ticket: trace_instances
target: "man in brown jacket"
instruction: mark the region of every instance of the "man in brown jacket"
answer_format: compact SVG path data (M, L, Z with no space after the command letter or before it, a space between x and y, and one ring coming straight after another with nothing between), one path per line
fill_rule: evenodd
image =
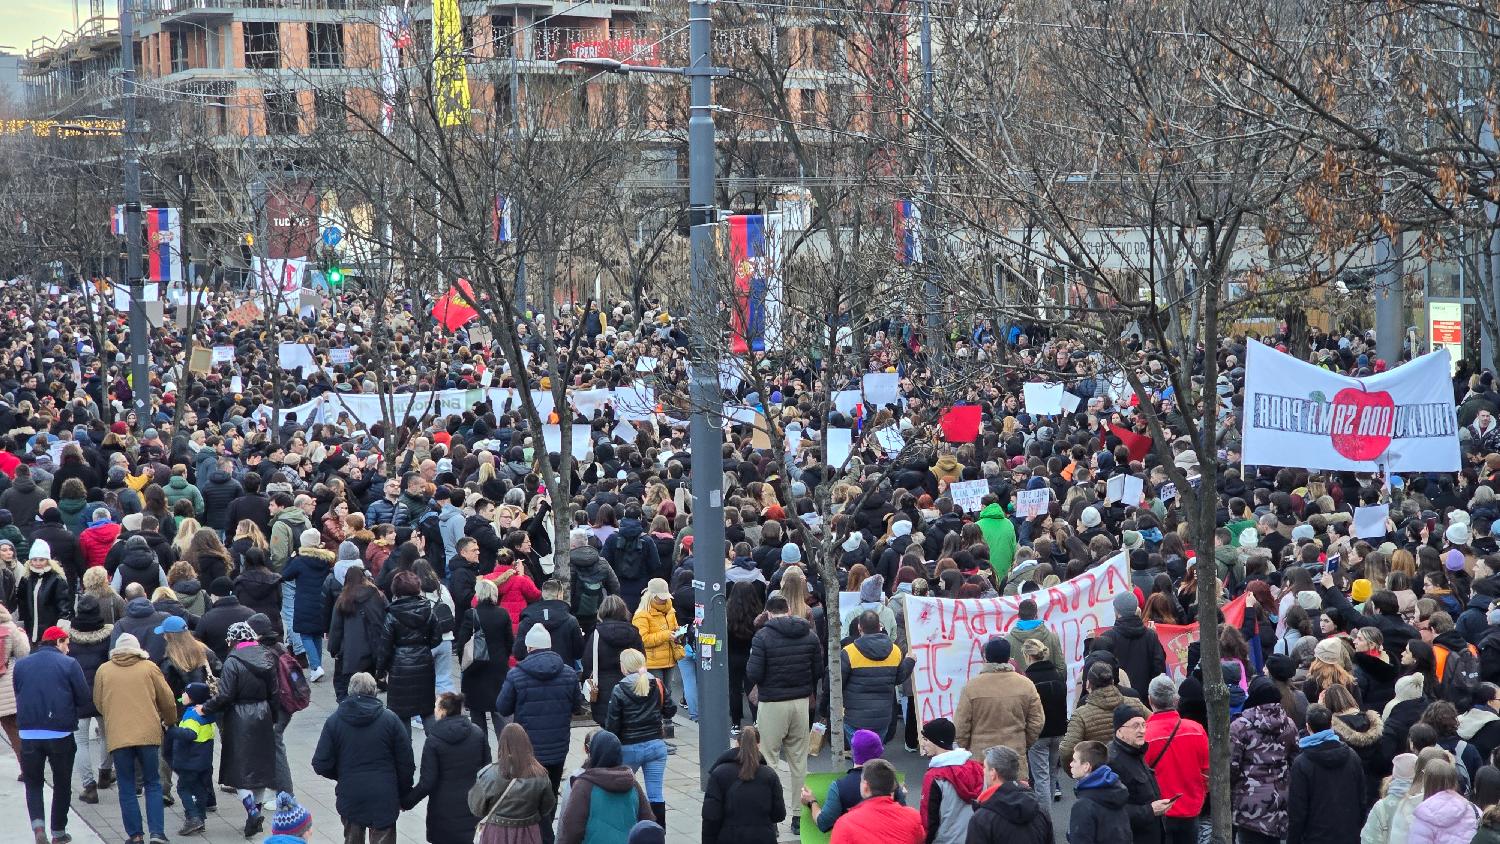
M1082 741L1091 740L1107 744L1115 737L1114 709L1122 704L1136 708L1144 719L1150 713L1139 699L1123 695L1117 686L1113 667L1104 661L1098 661L1089 667L1086 677L1088 695L1071 716L1059 749L1060 761L1064 767L1071 763L1074 748Z
M123 825L130 840L141 840L142 821L135 783L137 763L143 773L147 823L152 844L166 843L163 795L159 766L159 754L164 734L163 724L172 725L176 719L176 707L172 692L158 666L153 663L134 635L126 633L120 636L107 661L98 668L94 683L94 703L106 724L107 748L115 762Z
M1040 697L1033 682L1010 665L1011 645L1007 639L996 637L985 643L983 651L986 662L980 674L970 679L963 688L954 718L957 746L978 753L995 746L1007 746L1022 757L1021 778L1028 779L1025 761L1026 751L1039 737L1045 722L1045 714Z

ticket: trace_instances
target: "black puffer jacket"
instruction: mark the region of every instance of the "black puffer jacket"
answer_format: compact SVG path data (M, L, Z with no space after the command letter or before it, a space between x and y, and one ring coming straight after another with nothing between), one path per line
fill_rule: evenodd
M431 651L443 641L432 611L432 606L423 596L407 596L393 601L386 609L377 661L378 669L388 674L387 707L401 718L431 714L435 676L434 660Z
M58 624L59 620L72 617L73 611L73 593L60 566L54 562L48 569L39 574L28 567L15 592L11 609L15 612L17 621L32 642L38 642L47 628Z
M205 714L219 714L218 735L223 747L218 782L223 785L247 789L275 787L276 739L274 729L275 713L272 701L276 687L275 660L270 650L257 643L233 648L224 663L220 676L218 694L204 704Z
M228 656L228 648L226 637L228 628L234 623L247 620L255 614L254 610L241 605L237 597L230 595L216 600L200 619L194 635L209 646L221 662Z
M557 652L570 666L582 658L583 641L579 622L570 612L567 604L559 600L541 600L528 605L522 613L516 629L513 653L517 661L523 659L528 651L523 640L531 627L539 623L547 630L551 638L551 649Z
M496 713L512 717L523 726L531 738L537 760L544 765L561 764L566 758L570 742L570 729L572 713L581 699L577 673L552 651L538 651L531 654L508 673L496 702Z
M346 614L335 608L331 617L328 649L337 660L336 675L345 678L362 671L373 672L377 670L377 659L385 616L386 603L383 594L373 587L367 587L356 602L354 612Z
M775 844L778 839L778 824L785 819L787 811L780 781L774 769L763 760L753 779L747 782L739 778L738 750L732 749L719 756L711 769L704 795L702 818L702 844Z
M426 816L426 840L431 844L472 844L479 819L469 812L467 794L475 782L478 771L492 760L484 733L465 716L455 715L436 721L427 729L417 783L402 801L402 808L409 810L424 799L428 800Z
M131 584L140 584L148 597L159 586L165 585L157 556L146 543L144 539L137 536L126 541L126 547L121 556L120 564L115 573L120 581L118 591L123 595Z
M70 632L68 655L79 663L83 670L88 687L92 691L97 670L104 662L109 660L111 625L106 624L98 630L86 631L75 629ZM100 714L91 697L78 710L79 718L96 717ZM99 617L95 614L95 621Z
M1116 619L1114 626L1099 639L1115 657L1119 668L1127 674L1132 688L1144 689L1155 676L1165 673L1165 654L1159 638L1153 630L1147 629L1138 614Z
M242 572L234 581L234 594L242 605L254 611L267 615L277 633L284 636L281 607L280 575L266 568L256 567Z
M985 800L977 804L968 827L966 841L970 844L1054 844L1054 832L1051 817L1038 801L1037 796L1014 783L1005 783Z
M636 694L634 686L637 674L618 681L609 694L608 713L604 728L617 735L622 745L637 744L662 738L663 710L665 703L662 687L656 678L650 676L647 692L644 696Z
M226 472L216 469L208 474L208 480L199 484L199 491L204 504L203 525L223 532L232 530L233 526L228 524L228 518L231 505L243 492L241 485Z
M746 669L746 680L751 686L758 687L758 699L763 702L792 700L811 697L823 670L822 645L811 624L803 619L791 616L770 617L753 638Z
M624 650L635 649L644 653L645 647L639 631L630 621L605 620L599 622L584 648L582 678L597 677L599 690L598 698L591 706L592 719L602 728L606 723L611 691L623 676L619 668L619 656ZM597 676L595 672L595 658L596 652L598 664Z
M1046 719L1039 738L1061 737L1066 733L1068 719L1067 704L1067 681L1065 676L1051 660L1043 660L1026 667L1025 676L1033 682L1041 700Z
M913 660L904 657L885 632L861 635L842 650L841 659L846 723L853 729L867 729L885 738L895 716L896 688L910 677L914 666Z
M400 806L411 790L415 765L410 738L398 717L383 706L377 697L351 694L325 722L311 764L317 775L336 781L336 811L343 820L378 829L394 827L400 812Z
M1153 771L1144 763L1145 746L1131 747L1115 739L1109 742L1109 766L1127 789L1128 799L1126 810L1135 844L1158 844L1162 839L1162 820L1153 812L1150 803L1162 797Z

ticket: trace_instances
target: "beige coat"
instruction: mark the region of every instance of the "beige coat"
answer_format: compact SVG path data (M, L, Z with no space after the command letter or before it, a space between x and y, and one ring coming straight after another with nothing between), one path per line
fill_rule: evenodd
M1045 722L1045 716L1041 700L1033 682L1009 665L986 664L982 670L965 684L955 712L956 744L979 757L990 747L1004 745L1016 751L1022 761L1022 777L1026 778L1026 756L1028 748L1037 740Z
M1074 748L1082 741L1091 740L1108 744L1114 736L1113 712L1117 706L1124 704L1138 710L1142 717L1149 717L1149 710L1139 699L1124 696L1116 685L1090 691L1084 703L1077 708L1069 719L1067 730L1060 744L1060 761L1063 766L1070 764Z
M11 621L9 614L0 609L0 626L5 629L4 647L5 651L3 674L0 674L0 717L17 715L17 704L13 684L12 670L16 662L30 654L30 645L25 633Z
M94 702L108 727L107 748L111 753L120 748L143 746L160 746L164 736L163 724L176 725L177 712L172 692L161 671L147 656L145 651L116 648L97 671L93 692Z

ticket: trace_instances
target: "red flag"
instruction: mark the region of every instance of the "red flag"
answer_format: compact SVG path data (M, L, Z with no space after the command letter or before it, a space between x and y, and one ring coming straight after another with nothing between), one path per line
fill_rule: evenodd
M981 407L977 405L963 405L952 407L945 412L939 421L945 440L951 442L974 442L977 438L981 422Z
M1143 460L1149 453L1154 442L1150 437L1140 435L1112 423L1107 426L1110 432L1121 440L1128 450L1130 459L1134 461Z
M459 279L433 306L431 314L436 321L450 332L455 331L477 317L477 311L473 304L473 292L466 279Z

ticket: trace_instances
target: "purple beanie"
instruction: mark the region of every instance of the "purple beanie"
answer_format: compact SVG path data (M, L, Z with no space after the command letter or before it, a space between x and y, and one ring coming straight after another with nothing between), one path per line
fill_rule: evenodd
M883 753L883 743L879 735L873 731L861 729L854 732L851 741L851 748L854 764L859 766L872 759L881 757Z
M1446 555L1445 565L1447 570L1455 572L1464 569L1465 558L1462 551L1455 548L1448 551Z

